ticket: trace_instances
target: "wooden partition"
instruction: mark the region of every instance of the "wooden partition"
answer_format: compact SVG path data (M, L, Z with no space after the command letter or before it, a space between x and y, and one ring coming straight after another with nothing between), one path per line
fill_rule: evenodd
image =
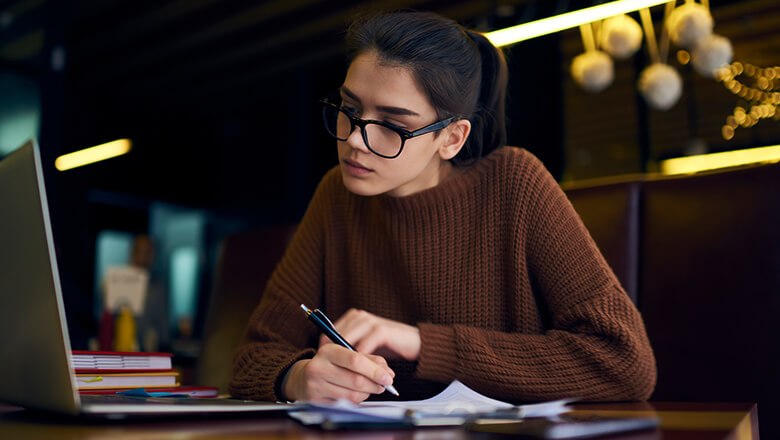
M758 402L763 434L768 438L780 438L780 424L775 422L780 405L777 400L780 389L780 245L780 163L698 175L648 179L643 185L643 206L641 247L640 306L657 359L659 376L653 400L734 401Z

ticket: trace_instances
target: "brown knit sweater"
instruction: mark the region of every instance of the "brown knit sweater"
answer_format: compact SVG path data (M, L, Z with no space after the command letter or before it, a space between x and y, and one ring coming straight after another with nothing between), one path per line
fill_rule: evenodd
M525 150L505 146L463 172L453 176L433 188L405 197L353 195L344 187L337 167L324 176L287 252L273 274L247 328L245 339L236 352L230 392L238 398L279 401L279 384L286 369L297 360L313 356L319 334L298 306L302 303L322 310L334 320L353 307L395 320L419 326L422 344L418 362L390 362L396 374L395 385L404 400L432 396L455 378L487 396L512 401L532 401L576 396L587 400L641 400L650 397L656 378L655 360L640 316L610 269L563 192L538 159Z

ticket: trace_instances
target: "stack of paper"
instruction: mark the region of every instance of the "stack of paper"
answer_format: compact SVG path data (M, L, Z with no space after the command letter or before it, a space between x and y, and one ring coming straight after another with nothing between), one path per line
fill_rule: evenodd
M471 419L490 417L515 418L534 417L548 417L558 415L569 410L567 405L572 400L565 400L518 406L487 397L469 388L459 381L453 381L444 391L429 399L414 401L374 401L355 404L345 401L329 404L308 403L295 410L290 412L290 416L306 425L317 425L327 428L333 428L378 425L444 426L459 425Z
M159 371L172 369L172 354L168 353L119 352L99 351L72 351L72 367L79 372L132 371L136 372L154 370Z

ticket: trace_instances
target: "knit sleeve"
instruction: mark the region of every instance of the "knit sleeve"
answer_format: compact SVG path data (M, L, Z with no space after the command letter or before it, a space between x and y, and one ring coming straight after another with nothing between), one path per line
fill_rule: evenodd
M523 189L515 219L524 248L514 251L525 264L534 285L542 314L548 318L547 330L541 334L508 333L463 326L420 325L422 344L418 375L432 380L447 381L456 377L477 389L508 400L544 400L567 397L575 397L593 401L645 400L652 394L656 379L655 361L640 314L622 288L562 190L536 158L531 158L524 173L529 173L528 186Z
M337 183L333 172L323 177L289 246L266 286L260 302L251 316L242 342L234 354L232 379L229 384L229 390L232 396L245 399L272 401L282 400L280 384L282 374L296 361L314 356L313 341L316 337L315 329L308 321L300 308L300 304L315 307L320 303L323 283L323 248L329 201Z

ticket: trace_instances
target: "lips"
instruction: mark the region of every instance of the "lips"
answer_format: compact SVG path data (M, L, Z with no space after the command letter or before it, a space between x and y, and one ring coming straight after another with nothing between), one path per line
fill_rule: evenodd
M356 161L347 158L343 158L342 161L344 163L345 167L350 174L357 176L365 175L374 171L373 169L368 168Z
M344 158L343 161L348 165L352 167L364 169L368 171L373 171L373 170L369 168L364 166L358 162L350 159Z

